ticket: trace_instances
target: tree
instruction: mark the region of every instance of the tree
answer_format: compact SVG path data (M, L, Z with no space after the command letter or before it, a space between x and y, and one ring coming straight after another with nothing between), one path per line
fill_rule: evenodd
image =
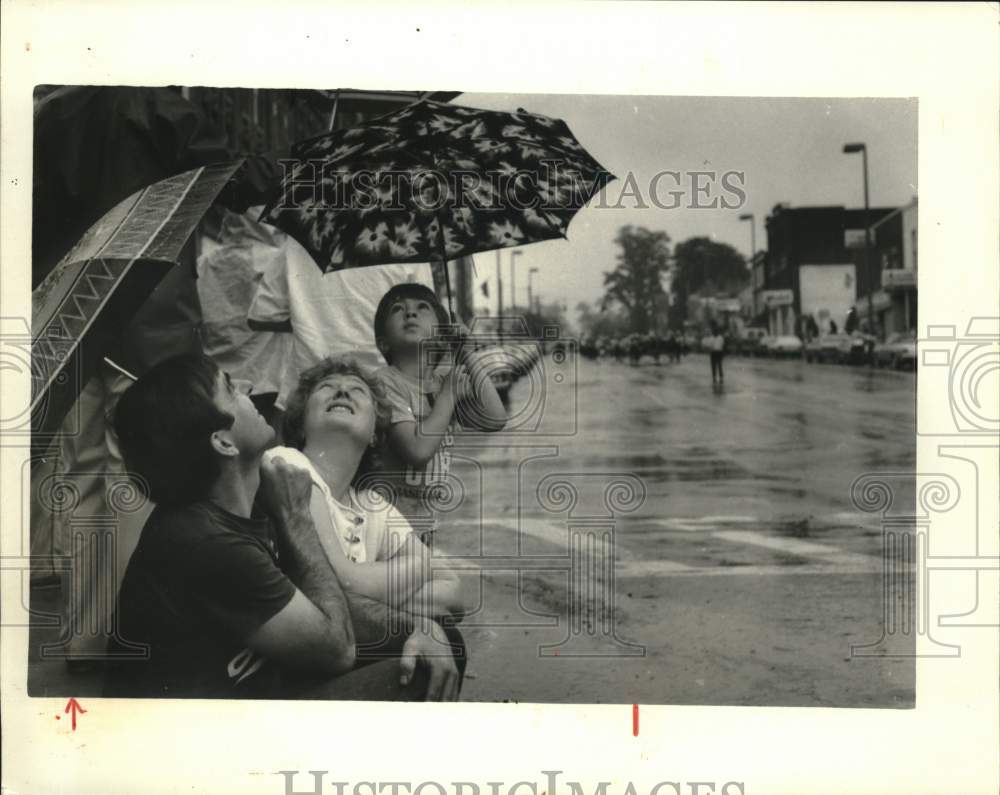
M629 225L619 229L614 242L621 247L615 270L604 273L605 296L602 303L605 308L613 304L621 306L628 315L630 331L644 334L654 328L658 301L665 293L661 282L668 269L670 239L666 232L649 230Z
M597 300L593 306L585 302L579 302L576 307L577 315L577 323L580 330L580 337L584 340L594 340L602 337L612 339L626 335L630 329L630 320L626 312L621 309L601 309L602 300Z
M538 301L534 307L522 314L527 326L529 334L536 338L543 338L546 327L558 327L560 335L564 337L570 333L567 324L563 306L559 302L545 303Z
M671 326L681 326L686 316L688 299L695 295L714 295L723 294L734 296L744 288L750 279L750 274L745 260L741 254L728 244L716 242L706 237L693 237L677 245L674 252L674 273L671 285L674 311L671 317Z

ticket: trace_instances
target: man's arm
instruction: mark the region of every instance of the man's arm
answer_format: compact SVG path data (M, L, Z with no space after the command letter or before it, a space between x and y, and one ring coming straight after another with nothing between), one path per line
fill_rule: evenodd
M308 498L312 485L308 473L289 466L278 457L262 467L262 495L278 530L282 546L283 569L298 591L286 606L258 629L248 641L249 645L264 656L286 666L334 675L350 670L355 663L355 645L347 599L323 552L308 507Z
M334 676L350 670L357 660L400 656L401 684L408 685L418 662L428 668L427 700L456 700L460 678L443 630L435 622L343 590L322 548L308 507L312 486L310 474L275 457L262 467L262 497L282 536L284 567L289 578L299 589L287 606L265 624L252 637L248 644L262 655L288 666Z
M350 595L349 602L358 650L358 661L372 660L398 656L400 660L400 683L408 686L418 664L428 668L428 686L424 698L429 701L452 701L458 699L460 680L453 654L443 629L434 621L362 596Z

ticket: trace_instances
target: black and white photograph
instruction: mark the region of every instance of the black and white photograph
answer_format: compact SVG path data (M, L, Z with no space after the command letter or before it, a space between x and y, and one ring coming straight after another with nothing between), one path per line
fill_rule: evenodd
M914 590L906 532L888 539L870 504L880 472L893 471L895 500L914 499L918 250L916 100L521 95L383 91L43 86L35 93L34 275L34 358L50 384L40 384L32 512L38 563L31 600L66 620L37 634L29 681L31 694L227 698L336 698L908 708L914 700ZM900 580L884 592L885 562Z
M997 158L947 172L968 216L950 206L938 153L952 119L920 91L892 90L876 75L865 93L817 80L813 90L706 90L699 84L582 81L573 89L515 79L484 81L458 63L442 75L330 68L301 79L178 70L159 79L37 70L22 88L22 205L22 315L5 302L0 340L5 396L0 442L18 503L5 504L4 594L5 670L14 662L19 697L85 760L89 731L141 732L138 713L198 716L185 744L213 726L241 733L275 707L315 749L315 726L382 714L419 743L469 741L497 719L507 740L558 715L556 749L594 755L610 714L618 744L663 743L684 714L703 732L723 716L808 721L825 743L851 732L855 754L941 698L934 677L970 664L999 626L995 498L1000 394L1000 316L982 299L996 287L996 262L987 263ZM311 792L361 781L358 767L277 755L250 768L257 791ZM689 765L647 769L641 778L680 792L758 792L743 751L702 782ZM520 784L581 795L593 768L539 760L540 745ZM459 766L440 767L425 785L462 795ZM634 791L627 768L602 773ZM978 793L985 767L956 790Z

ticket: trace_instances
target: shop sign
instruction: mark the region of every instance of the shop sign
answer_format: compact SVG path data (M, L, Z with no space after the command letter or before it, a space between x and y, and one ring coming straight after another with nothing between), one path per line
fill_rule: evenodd
M764 303L768 308L792 305L794 302L794 296L792 290L785 289L781 290L768 290L761 293L762 299Z
M916 272L912 270L896 269L882 271L882 279L883 287L887 289L895 289L916 288L917 284L916 277Z

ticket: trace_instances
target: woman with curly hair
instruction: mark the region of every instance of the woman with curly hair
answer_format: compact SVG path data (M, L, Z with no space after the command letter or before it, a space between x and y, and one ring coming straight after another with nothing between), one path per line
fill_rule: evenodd
M286 447L272 448L265 457L279 457L310 472L313 484L310 508L323 549L345 590L428 617L461 616L468 608L460 579L437 561L431 571L431 553L412 531L408 522L376 489L365 487L366 476L376 471L376 455L389 421L391 409L381 383L350 357L327 358L301 374L298 386L289 399L282 426Z

